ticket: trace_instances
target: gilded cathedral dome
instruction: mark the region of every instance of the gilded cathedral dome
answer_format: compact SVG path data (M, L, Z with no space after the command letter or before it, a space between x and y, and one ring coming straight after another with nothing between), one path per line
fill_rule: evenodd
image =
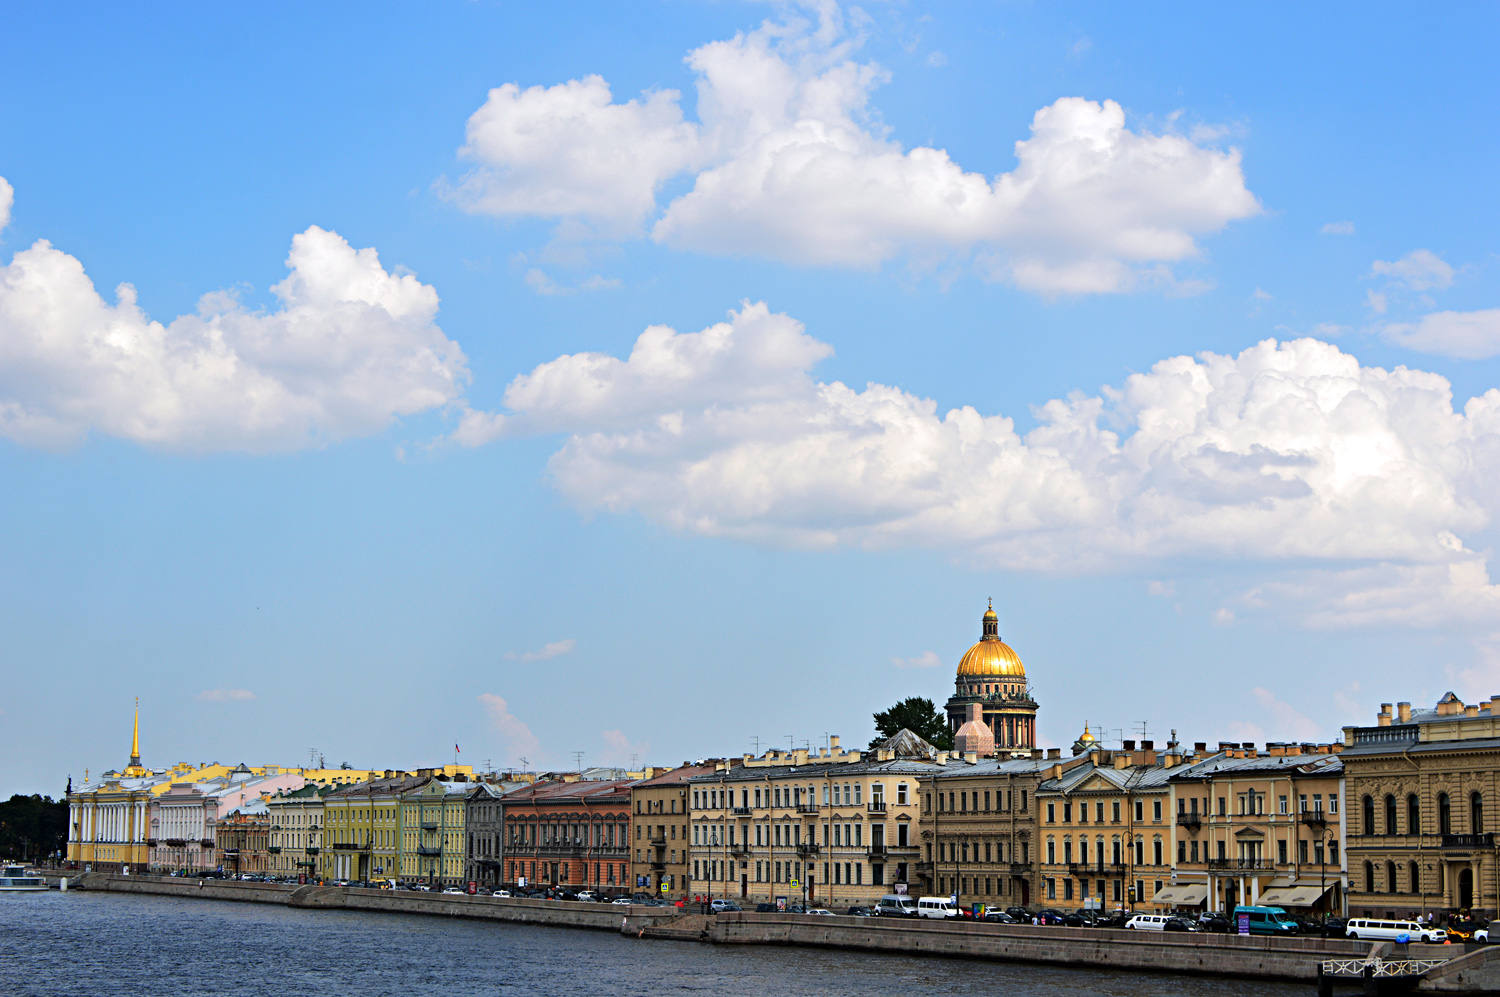
M982 616L982 637L965 652L958 666L957 677L1006 677L1016 679L1025 679L1025 668L1017 653L1008 645L1001 640L998 634L998 618L991 605Z

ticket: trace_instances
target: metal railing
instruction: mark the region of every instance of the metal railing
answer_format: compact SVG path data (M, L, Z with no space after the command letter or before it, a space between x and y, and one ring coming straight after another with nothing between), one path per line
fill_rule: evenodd
M1495 833L1484 833L1454 834L1442 834L1442 847L1446 849L1450 848L1457 849L1494 848L1495 842Z
M1212 869L1219 869L1239 871L1250 871L1271 870L1275 868L1275 864L1268 858L1226 858L1222 859L1212 858L1207 861L1207 868Z
M872 800L867 805L868 814L883 814L887 812L886 803L882 800Z
M1186 812L1176 814L1176 825L1198 831L1202 823L1201 815L1196 812Z

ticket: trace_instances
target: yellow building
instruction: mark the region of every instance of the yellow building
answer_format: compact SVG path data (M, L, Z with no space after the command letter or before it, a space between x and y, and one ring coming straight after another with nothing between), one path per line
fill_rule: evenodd
M398 879L401 875L402 833L402 795L438 775L472 777L472 766L451 765L409 773L396 770L384 770L376 778L335 789L324 797L324 817L320 872L325 880L367 882ZM456 849L462 862L462 843Z
M456 779L429 777L400 793L399 878L403 881L418 881L433 885L450 886L464 882L466 851L466 794L473 786L464 776Z

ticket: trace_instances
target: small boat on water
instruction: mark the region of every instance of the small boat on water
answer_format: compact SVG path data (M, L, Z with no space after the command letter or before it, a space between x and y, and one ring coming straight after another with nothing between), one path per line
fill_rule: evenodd
M7 864L0 866L0 892L20 892L43 891L49 889L46 880L41 876L29 873L24 865Z

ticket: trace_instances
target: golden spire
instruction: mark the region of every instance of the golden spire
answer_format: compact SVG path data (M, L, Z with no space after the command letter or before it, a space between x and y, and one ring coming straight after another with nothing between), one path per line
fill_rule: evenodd
M131 754L129 764L127 768L127 774L133 774L142 768L139 749L139 700L136 696Z

